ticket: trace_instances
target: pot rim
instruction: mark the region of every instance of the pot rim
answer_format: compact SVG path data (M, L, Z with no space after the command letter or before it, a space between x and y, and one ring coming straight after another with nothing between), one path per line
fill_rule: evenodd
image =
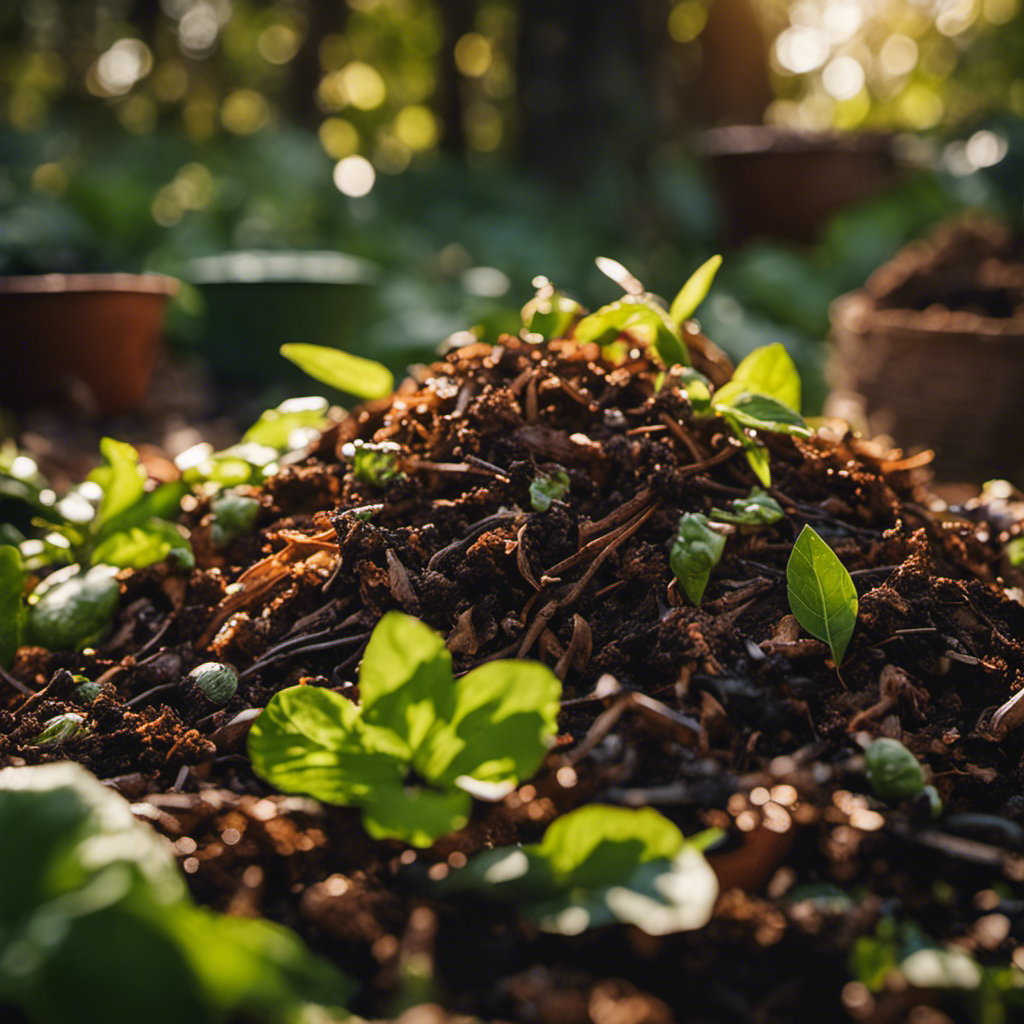
M153 273L74 273L70 274L52 273L35 275L0 276L0 294L24 295L31 294L58 294L95 292L148 294L152 295L175 296L180 291L181 281L168 275Z
M230 284L308 284L373 285L379 277L379 269L376 264L357 256L333 250L254 250L235 250L189 260L187 273L191 282L200 287Z

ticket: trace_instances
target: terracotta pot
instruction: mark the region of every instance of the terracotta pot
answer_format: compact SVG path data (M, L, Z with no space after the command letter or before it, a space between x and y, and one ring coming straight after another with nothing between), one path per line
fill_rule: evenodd
M814 242L833 215L866 199L897 180L899 171L890 136L883 133L810 133L761 125L724 127L704 132L699 147L707 162L712 183L722 207L726 243L734 246L760 236L804 243Z
M152 274L55 274L0 278L0 403L20 409L63 395L76 393L102 415L131 411L139 407L147 392L161 341L163 317L168 298L176 293L180 285L174 278Z
M373 357L359 348L359 330L365 319L377 277L376 265L339 252L254 251L226 253L192 260L186 273L198 289L206 306L201 352L215 371L224 376L265 385L289 377L308 381L278 354L281 344L299 342L344 349Z

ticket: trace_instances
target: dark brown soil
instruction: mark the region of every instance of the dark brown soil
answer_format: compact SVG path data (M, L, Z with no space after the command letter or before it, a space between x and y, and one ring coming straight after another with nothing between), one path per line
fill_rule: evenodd
M1021 686L1024 610L1004 589L1023 582L1001 558L1006 539L1020 529L1022 506L1003 500L952 513L939 507L923 486L921 462L824 428L809 441L766 435L782 522L758 532L731 536L699 609L688 604L672 578L667 547L683 511L704 511L747 493L756 480L720 420L698 420L679 391L655 389L655 370L643 357L612 367L594 347L506 339L499 347L467 346L330 429L304 459L268 481L257 530L216 553L202 502L186 515L200 566L187 577L164 565L122 574L121 618L106 643L81 655L22 648L10 675L33 693L0 689L0 766L74 758L129 797L137 813L173 842L196 897L219 910L281 920L365 984L356 1009L368 1015L391 1013L412 956L432 958L436 999L451 1012L533 1024L897 1021L917 1006L942 1005L927 1021L968 1020L966 1005L935 992L892 990L873 996L850 981L849 952L886 915L916 922L938 943L954 940L983 963L1008 963L1024 938L1024 781L1021 764L1024 730L991 731L990 715ZM360 654L377 619L394 607L420 617L447 637L458 674L497 656L540 658L565 681L562 734L540 775L498 805L481 805L467 829L416 855L364 835L356 812L275 793L252 774L236 716L298 681L352 695ZM709 856L723 887L712 923L698 932L656 939L621 926L561 939L535 933L508 911L480 901L433 902L422 883L485 846L535 839L559 813L593 800L656 807L690 833L714 824L728 830L729 842ZM839 675L824 644L801 634L787 607L784 565L804 524L812 525L850 569L861 599L859 621ZM861 742L876 736L899 737L929 768L946 810L934 823L922 803L890 809L870 797ZM92 734L49 751L31 744L43 721L74 706L67 672L84 672L108 687L88 710ZM355 439L399 442L403 476L380 490L355 480L340 448ZM176 685L195 665L214 658L234 665L243 675L235 700L220 711ZM565 468L572 492L545 514L532 511L528 488L537 471ZM840 886L849 899L822 901L808 886ZM607 697L592 695L605 674L620 683ZM995 914L1007 918L1006 929L978 925ZM346 510L379 505L367 520Z

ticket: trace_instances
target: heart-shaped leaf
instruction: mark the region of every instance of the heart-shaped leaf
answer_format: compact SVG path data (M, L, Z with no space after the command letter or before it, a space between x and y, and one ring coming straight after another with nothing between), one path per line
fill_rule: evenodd
M805 525L793 547L787 566L787 584L790 609L801 626L814 637L828 643L837 667L841 663L855 626L859 604L856 590L849 573L832 550L811 527Z

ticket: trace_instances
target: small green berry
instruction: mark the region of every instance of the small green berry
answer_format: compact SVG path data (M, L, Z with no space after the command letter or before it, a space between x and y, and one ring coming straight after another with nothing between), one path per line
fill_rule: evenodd
M90 731L89 727L84 716L73 712L68 712L54 717L47 721L42 732L34 739L34 745L45 747L53 747L84 735Z
M198 666L191 671L186 679L202 692L204 696L214 704L225 705L229 703L237 689L239 678L237 673L231 666L215 662L207 662Z
M887 802L896 803L912 799L922 792L925 786L924 773L916 757L899 741L884 737L873 741L865 751L869 780L876 796Z

